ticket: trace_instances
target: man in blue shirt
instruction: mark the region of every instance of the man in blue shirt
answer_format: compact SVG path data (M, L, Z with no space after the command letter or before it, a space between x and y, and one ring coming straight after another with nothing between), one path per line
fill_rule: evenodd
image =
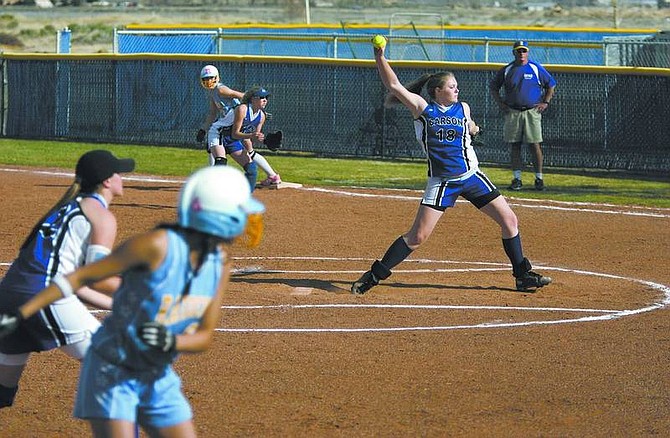
M494 99L500 107L504 114L504 124L503 131L504 141L511 144L511 165L513 173L513 179L509 189L514 190L522 190L522 178L521 144L525 143L529 144L534 160L535 184L535 190L545 190L542 171L543 159L541 144L543 140L541 121L543 112L547 109L554 94L556 82L549 72L540 64L529 59L529 44L522 40L514 43L512 50L515 60L500 69L490 84L490 90ZM500 94L501 86L504 90L504 98Z

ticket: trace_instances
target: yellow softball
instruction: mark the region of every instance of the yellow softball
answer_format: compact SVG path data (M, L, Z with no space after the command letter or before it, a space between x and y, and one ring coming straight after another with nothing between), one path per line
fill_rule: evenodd
M373 47L378 48L383 48L386 46L387 42L386 38L384 36L380 35L375 35L372 39L372 41Z

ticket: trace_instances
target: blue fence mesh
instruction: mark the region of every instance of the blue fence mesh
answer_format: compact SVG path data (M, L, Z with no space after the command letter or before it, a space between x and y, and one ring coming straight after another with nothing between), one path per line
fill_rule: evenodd
M414 138L411 117L404 107L385 108L382 104L385 92L372 61L351 61L237 57L149 56L6 55L2 59L7 102L3 135L17 138L58 139L195 147L194 136L207 111L206 97L198 81L198 73L203 64L213 63L219 68L224 82L234 88L243 90L260 83L272 92L268 109L272 116L266 130L282 129L286 135L285 150L316 153L329 156L424 157ZM557 93L544 117L545 166L668 172L670 168L670 105L670 71L601 67L592 71L582 68L549 65L549 69L558 81ZM401 81L405 83L426 72L453 70L459 82L460 98L471 105L473 118L485 128L484 145L478 146L478 155L483 161L507 165L509 158L508 147L502 141L502 116L489 95L488 83L500 65L399 62L395 67Z
M387 55L389 59L458 62L508 62L510 58L510 47L513 40L522 39L531 41L533 59L544 64L605 65L605 38L631 35L637 38L652 38L654 32L641 30L624 32L616 30L593 30L573 31L530 28L522 29L417 26L404 24L396 27L373 26L348 28L344 25L339 28L314 26L305 28L257 27L252 26L210 29L144 29L140 26L115 32L115 49L117 53L175 53L268 56L286 56L323 57L345 59L371 59L370 38L376 34L386 35L389 40Z

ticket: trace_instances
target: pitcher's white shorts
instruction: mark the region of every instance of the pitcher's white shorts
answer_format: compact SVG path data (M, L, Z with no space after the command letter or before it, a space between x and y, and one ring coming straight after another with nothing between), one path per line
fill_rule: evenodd
M97 354L94 349L90 349L82 363L74 411L74 417L87 420L96 419L123 420L157 428L170 427L192 419L192 410L181 390L181 381L170 365L159 374L133 371L108 362Z

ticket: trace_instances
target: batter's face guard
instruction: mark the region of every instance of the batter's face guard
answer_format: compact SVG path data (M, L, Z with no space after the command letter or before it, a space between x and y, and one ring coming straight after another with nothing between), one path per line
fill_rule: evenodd
M261 214L264 210L264 206L251 196L251 190L248 182L244 175L238 170L228 166L210 166L199 170L189 177L181 191L178 209L178 223L185 228L189 228L225 239L232 239L239 236L245 231L248 215L255 214Z
M201 85L206 89L214 89L219 80L218 76L215 76L211 77L207 77L201 78Z

